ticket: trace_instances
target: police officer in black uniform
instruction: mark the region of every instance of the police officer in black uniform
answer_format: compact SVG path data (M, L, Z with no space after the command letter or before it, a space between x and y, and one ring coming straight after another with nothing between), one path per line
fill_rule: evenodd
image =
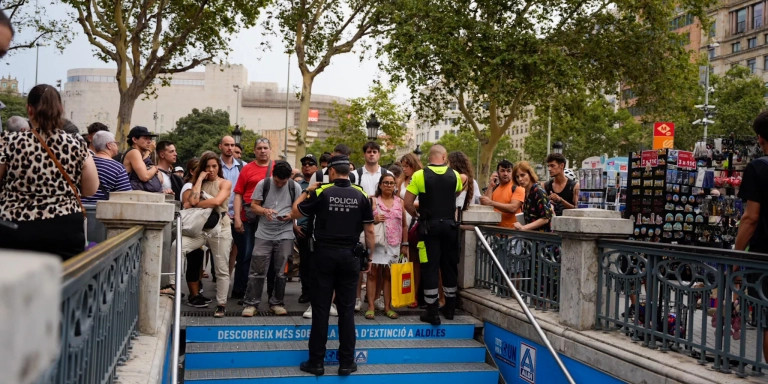
M414 173L406 191L404 207L413 217L417 217L419 222L419 232L425 247L420 248L421 280L427 311L419 318L423 321L435 325L440 325L441 321L438 312L438 285L440 275L442 277L446 303L443 309L443 314L447 320L453 320L456 303L459 255L458 250L458 224L455 220L455 198L463 188L459 173L447 166L447 151L442 145L436 144L430 148L428 166ZM414 203L417 195L419 199L418 211ZM426 250L426 255L422 254L421 248Z
M313 314L311 331L309 341L309 360L301 362L300 370L320 376L324 374L324 362L328 330L329 313L333 295L335 290L338 313L339 343L338 357L339 361L339 375L346 376L357 370L357 366L354 360L354 351L356 342L354 316L354 308L358 276L361 271L361 263L355 254L354 249L359 239L361 231L365 230L366 247L372 252L375 240L372 210L368 197L359 186L353 185L349 181L350 165L348 156L339 155L332 157L328 166L331 183L322 185L318 183L309 186L293 205L292 218L315 215L313 238L314 242L314 252L311 263L315 275L311 298ZM364 273L370 269L370 259L366 266Z

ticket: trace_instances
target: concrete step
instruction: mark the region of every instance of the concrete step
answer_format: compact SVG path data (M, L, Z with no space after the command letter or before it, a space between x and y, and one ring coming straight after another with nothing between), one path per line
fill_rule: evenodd
M358 366L358 371L350 376L344 377L337 376L337 366L326 366L326 374L319 377L300 371L298 366L265 368L218 369L206 370L186 370L184 376L185 383L197 382L207 384L216 384L225 383L229 384L252 383L264 384L281 383L342 383L349 384L353 383L370 384L412 383L433 381L442 384L497 383L500 375L496 369L484 363L447 363L443 364L363 364Z
M258 317L249 318L235 317L216 318L208 317L182 317L182 324L186 329L186 343L299 341L308 340L312 321L295 316L269 317ZM438 327L420 321L417 316L403 316L398 319L378 318L374 320L367 320L360 316L355 316L357 340L398 339L471 339L474 335L475 328L483 325L471 316L457 316L451 321L446 320ZM329 340L338 340L337 317L331 317L329 323Z
M286 341L284 342L244 342L222 343L200 343L186 344L185 369L246 368L296 366L308 358L307 341ZM407 364L484 362L486 350L480 342L470 339L439 339L435 340L361 340L356 343L356 361L361 364ZM329 366L338 364L337 352L339 341L328 341L325 364Z

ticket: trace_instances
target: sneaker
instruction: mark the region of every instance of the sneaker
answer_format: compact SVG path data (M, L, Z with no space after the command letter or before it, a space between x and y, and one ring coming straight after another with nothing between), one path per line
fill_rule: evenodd
M312 309L311 304L303 314L303 318L310 319L312 319Z
M301 294L299 298L298 297L298 302L301 303L301 304L310 302L310 298L308 294Z
M218 305L214 313L214 317L219 318L221 318L225 316L226 311L224 306L220 305Z
M374 301L374 306L376 310L384 310L385 306L384 304L384 300L381 296Z
M355 311L357 311L361 310L362 302L360 298L356 298L355 302L355 306L354 307Z
M329 312L330 316L338 316L338 312L335 304L332 304Z
M283 306L279 305L274 305L276 306L271 306L270 309L275 315L282 316L287 315L287 311Z
M244 308L241 314L242 317L253 317L256 311L256 307L254 306L249 305Z
M200 297L204 300L206 304L208 304L212 302L212 299L208 297L202 295L202 291L201 294L197 295Z
M192 307L199 308L204 308L208 307L208 302L205 301L202 295L197 295L189 298L188 302L187 300L187 305Z

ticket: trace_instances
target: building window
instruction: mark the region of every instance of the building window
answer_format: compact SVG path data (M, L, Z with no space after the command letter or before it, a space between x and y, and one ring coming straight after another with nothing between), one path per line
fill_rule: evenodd
M714 48L710 48L708 51L709 59L711 60L715 58L715 50Z
M735 53L740 51L741 50L740 43L741 42L737 42L732 44L732 52Z
M435 130L434 133L434 140L439 140L439 137L440 135L438 130Z
M768 99L768 82L767 82L764 84L766 89L764 96L765 97L767 97Z
M768 55L767 55L765 56L764 57L764 64L763 68L764 72L768 72Z
M747 67L749 68L750 72L754 74L756 69L756 59L752 58L747 60Z
M753 6L752 15L752 28L755 29L761 27L763 24L763 13L764 5L762 2Z
M715 37L716 33L716 21L713 21L709 30L709 37Z
M746 7L736 11L735 14L736 23L735 28L736 26L734 33L744 33L746 29L746 21L747 11Z
M751 38L749 38L747 42L748 42L748 48L756 48L757 46L757 38L755 37Z

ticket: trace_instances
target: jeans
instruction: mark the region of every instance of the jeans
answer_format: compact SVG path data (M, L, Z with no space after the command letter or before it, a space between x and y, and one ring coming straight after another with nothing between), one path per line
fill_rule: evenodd
M293 239L275 240L268 240L255 238L247 288L245 292L244 304L258 307L260 303L267 274L267 271L271 268L275 273L274 295L269 299L269 306L282 305L285 293L286 278L284 271L284 267L288 257L291 253L293 248ZM274 263L271 262L274 257Z
M251 223L243 222L244 230L242 234L238 233L236 237L234 235L233 237L238 248L236 259L236 265L234 275L233 294L238 293L244 293L246 290L249 278L249 272L254 242L254 238L256 230L256 223Z

